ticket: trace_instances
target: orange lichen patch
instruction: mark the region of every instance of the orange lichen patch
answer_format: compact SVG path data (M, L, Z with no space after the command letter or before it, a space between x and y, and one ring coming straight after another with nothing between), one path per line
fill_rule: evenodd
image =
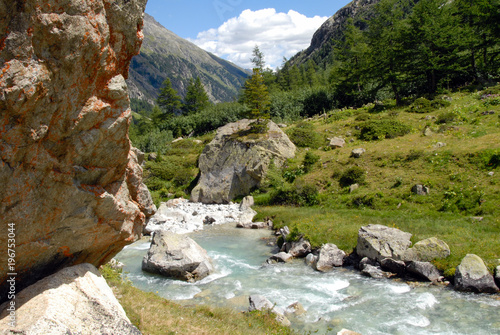
M62 246L58 248L58 252L63 254L66 257L71 257L74 255L70 252L70 248L67 246Z
M101 198L108 192L100 185L95 185L81 184L80 187L83 190L91 193L98 197L102 197Z

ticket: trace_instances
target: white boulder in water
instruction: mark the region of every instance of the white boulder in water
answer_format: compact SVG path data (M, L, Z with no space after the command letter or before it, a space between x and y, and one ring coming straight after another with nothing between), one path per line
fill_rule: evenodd
M211 260L206 251L202 248L193 240L187 236L181 235L166 231L159 231L154 234L150 248L146 256L144 256L142 264L142 270L147 272L160 274L167 277L171 277L192 282L202 279L211 274L214 270Z

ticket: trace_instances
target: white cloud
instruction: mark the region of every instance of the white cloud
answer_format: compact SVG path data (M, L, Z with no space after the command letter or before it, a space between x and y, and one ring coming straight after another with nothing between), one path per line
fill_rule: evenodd
M191 41L203 49L232 62L244 68L251 68L252 52L256 44L263 53L265 61L268 66L274 69L282 64L283 57L289 58L309 46L314 33L328 17L315 16L311 18L292 10L287 13L277 13L274 7L255 11L245 10L237 17L232 18L225 22L219 27L199 33L196 39Z

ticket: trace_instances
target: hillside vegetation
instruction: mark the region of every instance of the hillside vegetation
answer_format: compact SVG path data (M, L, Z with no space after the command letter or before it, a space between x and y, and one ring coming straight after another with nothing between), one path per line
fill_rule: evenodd
M253 193L262 216L272 216L277 226L289 225L297 236L303 234L317 247L326 242L335 243L348 252L355 248L358 227L371 223L380 223L401 228L413 234L413 242L432 236L443 239L450 245L453 255L436 265L450 276L465 253L476 253L492 267L500 256L500 195L498 167L500 163L500 85L500 42L499 37L500 6L498 1L387 0L369 1L358 0L351 3L333 17L333 21L346 23L331 25L333 39L319 62L315 55L298 63L288 62L277 72L265 69L264 55L256 47L254 51L254 74L246 83L260 83L253 107L247 99L258 89L246 84L239 101L213 105L183 113L156 107L151 114L136 108L130 139L143 151L156 154L157 160L147 162L145 172L147 183L157 203L175 196L187 196L196 183L198 156L213 136L213 131L229 122L254 115L287 124L285 131L299 148L297 156L282 168L271 167L267 179ZM341 137L347 142L342 148L331 149L328 138ZM414 185L422 185L430 190L428 195L416 195L411 190ZM352 157L351 151L358 147L367 151L358 158ZM184 137L182 141L170 142L179 135Z

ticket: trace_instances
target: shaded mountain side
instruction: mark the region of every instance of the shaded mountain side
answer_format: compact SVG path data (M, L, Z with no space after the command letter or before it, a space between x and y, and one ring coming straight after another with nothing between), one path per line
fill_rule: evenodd
M181 96L185 96L186 90L190 78L200 78L211 101L216 102L232 101L236 97L248 74L242 69L203 50L192 43L179 37L161 25L151 16L146 14L144 18L144 40L140 53L132 59L129 74L128 84L131 98L138 98L152 103L156 98L162 83L167 77L171 79L173 87Z
M369 19L373 12L374 6L381 0L355 0L339 10L322 25L314 34L310 45L307 49L300 52L294 56L289 60L288 65L299 65L304 64L311 58L317 65L324 65L328 64L331 58L334 45L334 41L342 39L348 19L352 18L355 25L362 29L367 27L365 20Z

